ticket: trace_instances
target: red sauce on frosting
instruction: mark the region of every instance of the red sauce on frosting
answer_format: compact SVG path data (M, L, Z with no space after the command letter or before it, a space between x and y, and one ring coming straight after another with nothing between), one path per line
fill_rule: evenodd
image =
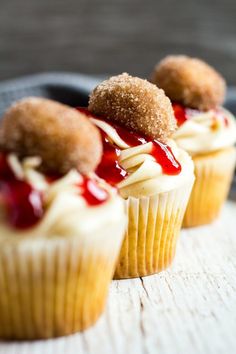
M164 173L170 175L178 175L181 171L181 166L174 156L169 146L156 140L151 140L148 138L134 132L130 132L126 129L110 121L105 121L109 124L114 128L122 140L130 146L132 147L151 142L153 143L153 147L150 153L162 167ZM119 165L120 148L113 143L109 141L107 134L101 129L100 130L102 136L103 146L103 155L102 160L96 170L97 175L105 180L110 184L114 186L123 180L129 174ZM77 109L88 116L96 119L105 120L89 112L87 108L82 108L78 107Z
M175 117L177 121L178 126L180 126L184 123L194 115L194 111L196 113L200 113L200 111L186 107L185 107L178 103L172 103L172 105L174 112ZM213 117L213 121L212 128L215 129L217 118L223 120L225 127L228 127L229 126L229 122L227 117L225 116L223 111L219 109L216 108L214 111L215 115L215 120Z
M181 171L182 169L180 164L176 159L170 147L167 145L156 140L154 141L153 142L153 146L151 154L161 166L164 173L168 175L178 175Z
M5 208L7 221L13 227L20 230L24 230L34 226L41 220L44 214L43 203L43 197L41 192L35 189L28 183L16 178L7 161L6 155L0 153L0 204ZM108 200L109 196L107 191L99 186L96 181L83 176L83 181L79 186L81 191L81 195L86 201L89 206L94 206L99 205ZM52 175L54 176L45 176L49 183L52 183L63 176Z
M218 109L216 109L215 112L217 117L218 117L223 120L224 124L226 128L229 126L229 122L228 118L227 118L222 110Z
M16 228L21 230L26 229L33 226L42 218L43 214L43 207L42 196L40 192L34 189L26 182L16 179L10 167L7 162L5 155L1 154L0 157L0 188L1 202L5 206L6 210L6 216L10 225Z
M173 103L172 105L174 112L175 117L177 121L177 123L179 126L183 124L185 121L189 119L188 114L187 116L186 108L183 106L177 103Z
M103 152L102 159L95 172L101 178L102 178L108 183L113 186L114 186L120 182L127 176L127 172L121 167L118 161L120 154L120 149L115 145L110 142L107 138L106 134L102 131L101 131L103 146Z
M82 184L78 186L82 189L81 194L81 196L85 199L88 205L92 206L96 206L101 204L108 200L109 196L108 192L104 189L99 186L95 180L90 179L84 176Z
M127 143L126 144L132 147L147 143L147 138L145 138L138 134L134 132L130 132L126 129L122 127L115 124L109 122L109 124L111 124L118 134L123 141Z

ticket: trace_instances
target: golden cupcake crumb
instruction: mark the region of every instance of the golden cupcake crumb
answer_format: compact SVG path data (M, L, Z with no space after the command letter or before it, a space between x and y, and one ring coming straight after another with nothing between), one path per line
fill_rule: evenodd
M176 121L173 112L170 100L166 96L163 90L158 88L146 80L131 76L126 73L116 76L114 76L98 85L91 94L88 107L91 112L97 115L116 122L136 132L154 139L166 140L176 130Z
M165 58L159 63L156 66L152 75L151 81L159 87L163 89L168 97L173 101L179 102L186 106L202 110L208 110L222 104L225 98L226 86L225 80L223 78L217 71L202 60L182 55L172 55Z
M3 117L0 128L1 150L8 152L14 152L21 158L29 156L40 156L42 159L42 170L48 172L66 173L73 168L78 169L81 173L86 174L94 170L100 161L102 153L102 144L100 134L97 128L87 119L85 115L70 107L54 101L42 98L30 97L17 102L9 108Z

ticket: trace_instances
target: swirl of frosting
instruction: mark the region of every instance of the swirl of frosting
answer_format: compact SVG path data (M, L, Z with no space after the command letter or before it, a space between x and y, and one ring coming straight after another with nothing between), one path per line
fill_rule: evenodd
M181 148L187 151L193 156L197 154L202 154L233 146L236 141L236 122L234 116L224 108L221 107L216 110L210 110L205 112L185 108L185 118L178 130L174 133L172 137Z
M181 172L175 175L169 175L163 172L163 168L152 155L153 143L151 142L147 142L137 146L131 147L120 137L115 128L108 123L100 119L90 118L94 124L102 130L108 137L110 141L120 149L119 163L128 173L125 179L119 182L117 186L122 197L127 199L130 195L137 198L141 197L169 191L185 183L185 181L193 176L193 164L191 159L187 153L181 149L177 147L173 140L168 140L168 145L171 149L175 158L178 160L182 167Z
M8 163L17 180L24 181L30 185L33 189L42 193L43 199L44 214L37 224L32 227L23 230L19 230L10 226L4 214L3 204L0 209L1 213L0 232L1 238L9 240L9 236L14 238L14 240L27 238L66 237L78 237L86 235L90 236L94 239L95 234L98 241L103 236L107 223L119 223L124 226L126 221L122 199L117 196L115 189L111 187L103 181L98 178L95 174L91 174L89 181L95 182L90 187L91 193L98 198L98 202L94 203L83 194L83 183L85 179L78 171L72 170L62 177L51 181L43 174L38 172L37 168L41 162L39 157L34 157L26 158L21 162L13 153L7 156Z

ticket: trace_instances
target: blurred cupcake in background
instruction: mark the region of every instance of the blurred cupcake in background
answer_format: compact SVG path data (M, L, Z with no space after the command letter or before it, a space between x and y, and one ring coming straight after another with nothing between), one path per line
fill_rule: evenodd
M167 96L171 99L174 111L178 124L178 129L172 136L178 146L187 151L192 157L194 162L196 179L184 219L183 226L187 227L196 226L209 223L216 219L227 197L235 167L236 151L234 145L236 141L236 121L232 114L227 110L222 107L225 97L226 85L224 79L214 69L204 62L198 59L180 55L166 57L155 67L151 81L164 90Z
M0 185L0 339L26 339L47 338L69 334L85 329L94 323L103 310L110 281L113 275L124 234L126 223L123 201L117 194L115 189L97 177L94 172L102 157L102 143L98 129L82 114L73 109L61 104L41 98L28 98L18 102L7 111L1 123Z
M169 139L176 129L176 120L174 116L170 101L165 95L163 91L147 81L124 74L112 77L98 85L91 94L87 114L95 125L100 129L103 139L103 158L96 171L99 176L117 187L126 204L126 209L128 217L128 225L126 233L115 274L115 278L126 278L143 276L161 271L171 264L175 254L176 245L183 217L194 180L193 163L189 155Z

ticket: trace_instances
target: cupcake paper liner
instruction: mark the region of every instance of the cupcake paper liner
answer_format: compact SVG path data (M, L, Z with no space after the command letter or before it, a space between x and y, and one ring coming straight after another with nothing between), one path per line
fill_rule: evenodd
M110 282L114 272L115 265L123 237L124 222L120 222L116 227L108 227L104 232L103 242L96 242L96 238L89 240L74 237L62 238L55 237L49 238L26 239L18 241L0 240L0 339L27 339L48 338L65 335L84 330L95 322L101 313L104 307Z
M130 196L126 201L126 208L128 216L128 225L126 235L122 247L114 278L118 279L144 276L162 271L170 265L174 257L176 249L176 244L181 226L184 214L192 187L194 178L193 178L187 184L177 189L149 197L135 198Z
M234 171L236 158L236 149L233 147L205 155L201 155L193 157L196 179L186 211L183 223L183 227L190 227L197 226L209 223L216 219L220 212L222 206L227 198Z

